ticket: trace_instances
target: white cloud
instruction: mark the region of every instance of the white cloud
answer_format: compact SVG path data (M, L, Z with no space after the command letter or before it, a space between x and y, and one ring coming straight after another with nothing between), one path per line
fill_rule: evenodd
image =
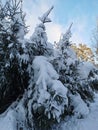
M47 30L48 40L53 43L55 41L59 41L61 33L62 33L62 29L63 30L61 25L56 23L52 23L49 25L47 25L46 29L47 27Z

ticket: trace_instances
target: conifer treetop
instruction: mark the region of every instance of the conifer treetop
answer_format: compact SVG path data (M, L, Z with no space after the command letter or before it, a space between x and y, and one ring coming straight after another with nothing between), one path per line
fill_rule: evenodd
M49 10L42 15L42 17L39 17L39 20L43 23L51 22L51 20L52 19L48 18L48 16L54 7L53 5Z
M71 36L71 28L73 24L73 22L72 22L67 30L65 34L63 34L63 39L67 39L66 40L68 39L68 41Z
M66 30L66 34L69 33L73 24L73 22L72 22L69 27L67 31Z

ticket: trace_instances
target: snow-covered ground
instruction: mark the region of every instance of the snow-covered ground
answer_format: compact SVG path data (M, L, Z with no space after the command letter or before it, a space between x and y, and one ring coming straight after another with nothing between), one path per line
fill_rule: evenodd
M77 119L74 117L68 119L70 120L66 119L69 121L65 122L67 121L63 121L60 125L59 124L56 128L56 130L98 130L98 93L95 98L95 102L91 104L90 111L89 115L84 119ZM55 130L55 128L53 129L54 130Z
M56 124L56 128L54 125L53 130L98 130L98 94L96 94L95 102L91 104L90 108L90 112L88 116L83 119L77 119L74 117L67 119L67 122L66 120L61 122L58 126ZM9 109L4 113L5 114L0 115L0 130L15 130L18 129L14 127L18 127L16 125L15 117L16 111L15 112L13 108Z
M23 102L22 101L24 100L19 101L21 102L17 102L17 101L12 104L4 113L0 115L0 130L27 130L27 128L23 125L25 125L24 122L26 113L24 107L23 106ZM19 129L22 128L24 129Z

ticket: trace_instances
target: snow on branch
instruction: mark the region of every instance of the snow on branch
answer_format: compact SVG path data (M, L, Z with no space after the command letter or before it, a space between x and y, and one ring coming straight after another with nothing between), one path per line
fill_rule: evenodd
M37 77L39 77L34 79L38 81L36 83L37 85L42 84L44 90L45 89L46 90L47 89L47 85L46 84L48 83L45 83L50 81L50 79L54 79L54 80L59 78L58 74L57 73L54 69L52 65L48 62L46 57L42 56L38 56L34 59L33 63L36 76L34 77L38 76ZM37 74L38 72L38 75Z
M51 22L51 20L52 19L48 18L48 16L54 7L53 5L47 12L42 15L42 17L39 17L39 19L42 23Z
M32 90L31 88L29 92L28 91L28 95L33 95L33 97L29 102L28 107L30 112L31 110L32 112L31 108L33 109L34 113L39 112L39 114L43 114L42 113L49 119L52 118L59 122L61 118L61 115L65 113L64 112L67 106L68 106L67 89L58 79L59 77L57 73L51 63L49 63L48 59L46 57L42 56L36 56L33 62L34 74L34 81L35 86L33 90L33 92L31 92ZM30 103L32 106L29 105Z

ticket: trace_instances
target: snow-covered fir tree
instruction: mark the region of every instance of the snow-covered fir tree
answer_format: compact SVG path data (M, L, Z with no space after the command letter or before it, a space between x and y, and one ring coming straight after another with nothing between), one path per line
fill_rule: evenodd
M29 121L32 121L34 117L35 122L36 121L40 123L37 123L38 127L42 127L40 128L42 129L45 129L49 127L49 122L56 121L60 121L62 115L63 115L67 108L68 103L67 94L67 89L59 80L58 81L59 77L57 73L53 67L51 63L49 63L49 56L53 50L52 46L49 42L48 44L47 39L45 31L45 27L44 23L52 21L48 18L48 16L53 7L51 7L43 16L39 18L41 22L36 28L31 39L33 42L32 41L30 48L34 43L37 49L33 48L35 51L33 55L37 55L32 62L31 65L28 66L28 69L30 76L28 95L29 99L28 104L28 113ZM49 43L50 44L50 48L49 45ZM36 124L36 122L34 123ZM31 123L32 125L32 122Z
M65 34L63 34L60 40L57 44L57 47L55 52L54 53L54 58L52 62L55 68L59 74L60 76L59 78L62 82L68 89L68 95L69 103L68 110L68 114L74 114L76 106L74 106L75 104L73 103L75 98L76 99L79 100L80 104L83 104L83 102L86 107L83 108L87 109L88 103L89 101L93 101L93 97L94 95L92 89L88 80L88 76L84 79L85 78L81 77L80 72L79 74L82 65L83 65L85 69L85 64L79 61L79 60L76 55L74 51L70 46L71 44L70 40L71 36L71 29L72 23L68 29ZM85 116L85 112L83 109L84 113L78 109L77 110L77 111L79 118ZM77 102L77 108L79 104ZM69 96L72 95L74 96ZM71 100L72 98L72 102Z
M1 93L2 97L0 99L1 100L0 102L2 105L1 112L3 109L2 110L3 106L4 105L4 109L5 109L7 105L4 104L9 104L8 105L12 102L12 101L16 99L19 94L23 92L25 87L27 87L27 83L26 85L24 82L26 75L25 70L25 66L23 66L22 59L23 49L23 42L24 36L26 32L25 22L24 21L24 17L21 8L21 0L17 1L10 0L6 2L4 6L2 6L1 11L1 21L0 19L1 25L1 30L0 36L1 34L0 44L0 48L1 62L0 60L1 65L0 76L1 74L0 85Z

